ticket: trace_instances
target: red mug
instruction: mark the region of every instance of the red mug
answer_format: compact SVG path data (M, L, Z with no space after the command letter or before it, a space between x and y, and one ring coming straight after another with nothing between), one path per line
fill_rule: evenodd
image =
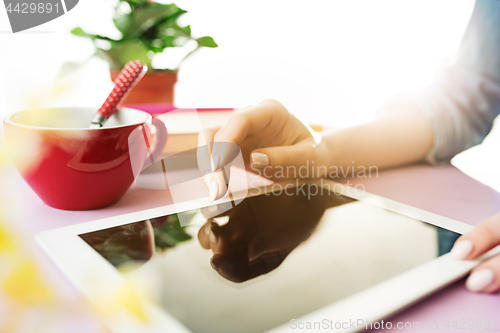
M138 174L137 170L151 164L146 162L160 155L167 139L167 132L163 123L146 112L127 108L120 109L108 120L102 128L90 129L90 121L96 112L96 108L53 108L18 112L5 118L4 123L6 141L9 146L14 164L21 175L43 202L52 207L65 210L86 210L104 207L115 203L124 195Z

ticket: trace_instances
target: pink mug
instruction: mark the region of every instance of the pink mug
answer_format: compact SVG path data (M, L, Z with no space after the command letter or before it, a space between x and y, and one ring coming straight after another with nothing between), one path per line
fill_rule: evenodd
M97 109L93 108L53 108L47 109L21 111L6 117L4 123L6 142L10 147L13 162L16 168L27 183L46 204L55 208L67 210L84 210L100 208L113 204L121 198L134 181L138 169L142 170L146 161L153 160L160 155L167 139L167 132L164 123L145 112L127 108L120 109L106 122L104 127L97 129L89 129L90 122Z

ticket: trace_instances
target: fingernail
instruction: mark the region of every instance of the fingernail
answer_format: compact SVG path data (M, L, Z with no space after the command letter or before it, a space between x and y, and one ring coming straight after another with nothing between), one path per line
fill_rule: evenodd
M265 244L257 244L253 249L251 254L250 255L249 261L252 262L258 259L259 258L266 252L267 248Z
M219 188L219 187L216 181L214 180L213 179L210 183L209 192L209 197L211 202L215 200L218 194Z
M214 269L220 273L225 276L232 276L235 272L235 267L233 263L229 260L224 258L218 257L211 259L211 264Z
M226 195L228 191L228 186L224 183L222 183L222 188L219 188L218 190L219 198L221 198L225 196L226 196Z
M206 225L204 229L205 234L208 236L211 230L212 224L210 223Z
M214 154L213 156L212 154L212 167L214 171L218 169L219 168L220 158L218 154Z
M257 152L255 152L251 154L252 163L256 165L257 166L268 166L270 162L269 163L269 158L266 154Z
M212 243L217 244L218 242L218 238L211 229L209 233L209 238Z
M213 259L210 259L210 262L211 266L214 270L218 271L218 267L217 267L216 263L214 263Z
M482 290L492 282L493 282L494 276L494 272L490 269L481 269L477 271L476 271L470 275L466 282L466 287L471 291L475 292L480 291Z
M466 256L472 252L473 246L472 242L469 240L463 240L458 242L457 242L452 249L450 253L451 257L457 260L461 260L465 258Z

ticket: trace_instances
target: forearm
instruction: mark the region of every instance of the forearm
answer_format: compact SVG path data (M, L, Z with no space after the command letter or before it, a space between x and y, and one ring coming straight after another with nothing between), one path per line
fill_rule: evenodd
M368 123L328 133L323 136L320 149L326 151L328 156L322 164L339 167L357 166L385 168L409 164L422 160L433 145L433 130L420 111L413 109L391 111Z

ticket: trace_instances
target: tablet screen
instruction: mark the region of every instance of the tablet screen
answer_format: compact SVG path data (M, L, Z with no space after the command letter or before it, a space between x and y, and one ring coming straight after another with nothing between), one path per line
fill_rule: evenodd
M194 332L262 332L336 302L433 259L449 251L459 234L359 201L324 190L322 195L309 196L301 192L274 194L264 194L246 199L231 209L207 221L203 210L189 211L193 223L181 228L176 214L83 234L79 236L118 269L128 267L126 274L133 274L139 279L152 280L160 305L169 313ZM218 206L204 208L213 212Z

